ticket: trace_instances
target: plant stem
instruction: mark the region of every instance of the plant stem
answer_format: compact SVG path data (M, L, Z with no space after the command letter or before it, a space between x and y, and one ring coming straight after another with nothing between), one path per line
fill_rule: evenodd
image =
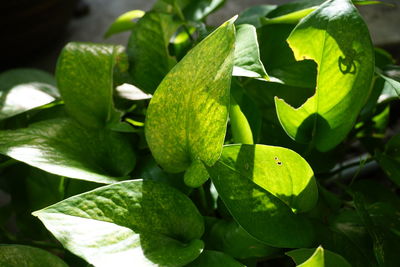
M208 205L205 193L203 186L203 185L198 188L198 189L200 201L200 205L201 205L205 212L208 212Z
M232 95L231 97L230 110L229 112L230 116L230 120L233 137L235 143L248 144L254 144L252 131L247 119L240 108L240 107L233 97Z
M355 162L354 162L344 165L337 169L333 171L328 173L331 176L333 176L347 169L361 165L363 165L363 166L367 163L373 161L374 159L373 157L369 157L365 159Z

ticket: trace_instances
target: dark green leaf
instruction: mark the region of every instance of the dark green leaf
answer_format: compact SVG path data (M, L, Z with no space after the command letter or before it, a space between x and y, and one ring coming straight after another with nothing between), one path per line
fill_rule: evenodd
M315 206L318 196L317 188L312 170L304 159L296 153L284 148L260 145L232 145L224 147L221 157L214 166L208 169L213 182L220 196L234 218L246 231L259 240L269 245L277 247L299 247L309 245L313 238L313 232L310 224L303 216L293 213L308 211Z
M135 164L135 155L130 143L123 135L107 130L94 130L84 128L71 119L64 118L44 121L34 124L27 128L4 131L0 131L0 153L4 154L15 159L44 170L58 175L101 183L111 183L117 181L122 178L115 178L126 176L133 168Z
M385 151L382 153L378 153L376 156L378 162L385 172L390 179L400 187L400 170L399 166L400 162L400 135L398 134L391 138L388 142L385 147Z
M258 38L260 47L261 59L272 81L282 83L288 86L291 86L305 88L315 88L317 72L315 63L309 60L297 61L294 57L293 53L286 40L293 29L293 25L283 24L276 24L272 25L267 25L258 29Z
M246 266L242 264L231 257L230 256L218 251L206 250L202 252L202 253L196 260L185 266L190 267L240 267L244 267Z
M144 11L140 10L132 10L121 15L111 24L104 36L106 38L107 38L115 34L120 33L126 31L132 30L135 24L134 20L142 17L145 13Z
M145 125L146 138L152 153L157 162L168 172L181 172L187 169L194 162L202 161L207 165L211 165L219 158L226 133L229 99L229 90L233 65L234 43L234 29L233 19L225 23L201 42L186 55L168 74L157 89L148 107ZM198 177L199 182L205 178Z
M388 229L388 224L380 225L380 220L374 220L374 214L377 211L371 210L365 205L364 197L358 192L354 194L354 203L358 214L369 233L373 241L373 248L374 254L379 266L383 266L394 267L398 265L398 248L400 245L400 234L391 232L392 229Z
M55 86L55 80L51 75L43 71L32 69L12 69L14 70L9 70L0 74L0 120L8 118L52 102L60 97L57 89Z
M84 43L69 43L64 48L58 60L56 72L57 83L69 115L85 126L101 128L119 119L119 113L114 109L113 102L113 70L119 55L122 51L122 47L110 45L104 45Z
M204 230L203 219L190 199L175 189L164 184L148 181L127 181L107 186L79 195L70 198L32 214L36 215L61 243L72 252L96 266L110 267L110 265L122 267L135 265L140 266L182 266L192 261L200 255L204 245L200 239Z
M212 226L209 232L205 238L205 242L210 248L215 250L222 251L230 255L235 258L239 259L254 258L258 258L267 257L279 252L279 249L271 247L266 245L254 238L250 235L239 225L234 221L217 220Z
M133 79L134 84L146 92L153 93L163 78L176 63L176 59L170 56L168 49L169 41L172 35L174 34L180 24L173 19L171 15L160 13L148 12L138 21L134 28L130 37L127 49L130 64L129 71Z
M69 267L61 259L54 255L42 249L37 248L28 246L20 245L0 245L0 266L5 267L23 267L21 266L38 267L48 266L55 267Z
M297 60L312 59L316 61L318 65L317 87L315 95L307 100L300 108L294 108L281 99L276 98L276 107L279 119L287 134L292 138L301 143L311 143L320 151L327 151L333 148L344 139L353 126L358 115L368 96L374 68L374 58L373 49L367 27L350 0L331 0L326 2L315 11L301 21L288 38L288 42L293 50ZM341 30L346 27L346 31Z

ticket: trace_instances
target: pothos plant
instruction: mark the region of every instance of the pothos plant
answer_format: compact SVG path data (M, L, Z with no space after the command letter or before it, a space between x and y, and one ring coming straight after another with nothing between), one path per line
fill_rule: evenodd
M133 10L118 18L107 31L106 37L124 31L132 31L127 47L92 43L68 43L59 57L54 77L39 70L25 69L8 70L0 75L1 225L0 266L66 266L66 262L71 266L274 266L398 266L398 250L400 246L400 200L398 195L400 182L400 136L396 131L396 117L389 116L400 95L399 68L387 52L373 47L368 30L354 4L370 4L378 1L322 0L299 1L281 5L264 5L251 7L216 28L205 24L206 17L222 5L223 0L159 0L149 12Z

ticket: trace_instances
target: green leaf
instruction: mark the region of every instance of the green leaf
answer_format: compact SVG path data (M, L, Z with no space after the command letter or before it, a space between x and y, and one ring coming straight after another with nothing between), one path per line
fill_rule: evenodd
M113 103L113 70L119 55L122 51L122 47L110 45L106 45L83 43L69 43L64 48L58 60L56 72L57 83L69 115L84 125L89 127L102 128L118 119L120 115L114 108Z
M369 94L374 67L374 58L373 49L367 27L352 4L350 0L331 0L326 2L315 11L301 21L288 38L288 42L293 50L297 60L312 59L318 63L318 72L316 93L299 108L294 108L281 99L276 98L276 107L279 119L287 134L292 138L301 143L310 143L320 151L327 151L333 148L344 139L353 126L357 117Z
M141 266L182 266L192 261L200 255L204 245L200 239L204 230L203 218L189 198L177 190L164 184L150 181L135 180L117 183L99 188L70 198L34 213L63 245L72 252L96 266L115 266L126 267L134 265Z
M0 266L5 267L19 267L23 266L36 267L48 266L57 267L67 267L69 266L56 256L42 249L37 248L23 245L0 245Z
M58 175L101 183L111 183L119 180L122 178L115 178L126 176L133 168L135 164L135 155L130 143L123 135L107 130L97 130L84 128L71 119L64 118L43 121L32 125L27 128L14 130L0 131L0 153L33 166Z
M60 97L59 93L56 87L54 78L46 72L34 69L12 69L14 70L9 70L0 74L0 120L8 118L52 102Z
M400 134L399 134L392 137L388 142L385 147L385 151L382 153L377 153L376 156L378 162L381 167L385 172L390 179L398 186L400 186L400 171L399 167L400 161Z
M169 41L171 37L175 32L180 24L173 19L171 15L160 13L148 12L136 23L129 40L127 50L130 65L129 68L129 73L132 75L133 83L141 89L148 93L153 93L163 78L176 63L176 59L170 56L168 49Z
M303 101L304 101L313 94L312 90L307 88L288 86L284 84L273 82L266 82L254 79L253 79L243 84L244 90L248 93L259 108L262 115L262 122L260 134L260 143L270 145L281 146L298 151L304 151L303 145L297 143L286 134L279 121L276 112L274 97L277 96L284 99L289 103L295 106L300 106ZM295 90L296 94L293 93Z
M286 255L290 256L295 262L297 266L308 267L351 267L351 265L341 256L337 254L330 251L323 249L321 246L316 249L304 249L304 248L291 251L287 252Z
M233 73L234 76L240 76L256 78L262 78L268 80L269 78L262 63L260 59L260 54L256 31L255 27L251 25L247 24L241 24L236 29L236 34L235 55Z
M259 240L269 245L277 247L296 247L307 246L312 242L313 232L310 224L303 216L294 213L309 211L315 206L318 196L317 188L312 170L304 159L296 153L284 148L260 145L231 145L225 147L220 158L213 167L207 168L219 195L236 221L249 233Z
M233 20L230 20L217 29L188 53L168 74L157 89L148 107L145 125L146 138L150 149L157 162L168 172L181 172L187 169L192 163L200 160L207 165L212 165L219 158L225 137L229 104L229 90L233 65L234 43L234 31Z
M289 254L290 252L286 254L293 258L296 263L296 266L309 267L325 267L325 252L323 248L322 247L318 247L315 251L312 249L301 249L294 251L291 252L294 254ZM313 254L310 255L310 250ZM304 257L308 257L305 260Z
M209 248L226 253L237 259L258 258L268 257L279 252L279 249L268 246L249 235L243 228L234 221L216 220L207 234L204 239Z
M208 250L206 250L202 252L202 253L196 260L185 266L190 267L222 267L220 266L229 267L244 267L246 266L237 261L233 258L230 256L218 251Z
M400 82L396 80L381 74L379 74L381 78L382 78L385 80L385 84L383 89L382 94L380 97L380 101L382 101L382 95L389 95L385 97L385 101L388 98L396 98L396 99L400 98Z
M262 26L260 18L265 17L265 16L272 11L278 7L275 5L259 5L257 6L253 6L244 10L244 11L240 13L236 22L235 23L236 25L245 24L250 24L257 28L261 27Z
M115 34L120 33L126 31L132 30L135 24L134 20L140 18L144 16L145 12L141 10L132 10L121 15L111 24L104 36L104 38L107 38Z

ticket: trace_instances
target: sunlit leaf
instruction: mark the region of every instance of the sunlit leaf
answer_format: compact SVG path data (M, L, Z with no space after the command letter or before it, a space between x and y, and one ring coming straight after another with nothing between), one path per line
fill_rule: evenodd
M54 78L46 72L34 69L12 69L14 70L9 70L0 74L0 120L8 118L52 102L60 97L59 93L56 87Z
M264 67L260 59L260 55L259 48L256 31L255 27L251 25L247 24L241 24L236 29L236 36L235 55L233 73L234 76L242 76L247 77L269 79Z
M351 267L351 265L341 256L337 254L330 251L323 249L321 246L316 249L299 249L292 251L287 252L286 255L290 256L295 262L297 266L308 267L339 267L337 266L346 267Z
M202 236L204 229L203 219L190 199L175 189L164 184L148 181L135 180L137 181L127 181L103 187L70 198L34 213L63 245L72 252L86 260L97 267L108 267L112 265L126 267L134 265L141 266L182 266L192 261L199 256L203 249L204 243L198 239Z
M358 115L368 96L374 68L374 56L371 42L367 27L352 4L350 0L332 0L324 3L315 11L301 21L288 38L288 42L293 50L297 60L312 59L318 63L318 72L316 93L299 108L294 108L281 99L276 98L276 107L279 119L287 134L292 138L301 143L310 143L322 152L332 149L344 139L353 126Z
M315 206L318 196L316 185L312 170L304 159L296 153L284 148L260 145L232 145L224 147L221 157L214 166L208 169L214 185L223 201L234 218L246 231L259 240L269 245L277 247L299 247L309 245L313 238L313 231L308 221L298 213L310 210Z
M69 43L64 48L58 60L56 72L57 83L67 110L71 116L82 124L89 127L102 128L119 119L119 114L114 108L112 96L113 94L113 70L119 55L122 51L122 47L118 46L83 43Z
M168 74L157 89L151 101L147 111L145 126L146 138L152 153L157 162L168 172L183 172L193 163L197 164L201 161L207 165L211 165L219 158L224 140L227 122L229 102L229 89L233 64L234 44L234 31L233 20L230 20L217 29L188 53ZM204 177L189 180L193 181L198 179L199 184L204 181Z
M140 18L144 16L145 12L141 10L132 10L121 15L111 24L104 36L106 38L107 38L115 34L120 33L126 31L132 30L135 24L134 20Z
M71 119L64 118L62 119L46 120L21 129L4 131L0 131L0 153L33 166L58 175L101 183L110 183L118 181L132 170L135 164L135 154L129 141L126 137L118 133L107 130L93 130L84 128Z

